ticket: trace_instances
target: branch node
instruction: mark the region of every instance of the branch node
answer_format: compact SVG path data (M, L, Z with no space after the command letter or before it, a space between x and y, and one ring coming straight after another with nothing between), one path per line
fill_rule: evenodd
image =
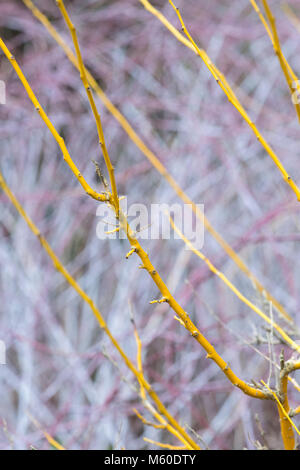
M159 303L165 303L163 302L169 303L169 299L166 297L162 297L162 298L157 300L153 300L148 303L152 304Z
M134 252L135 254L137 250L136 249L136 248L132 248L126 255L126 259L128 259Z

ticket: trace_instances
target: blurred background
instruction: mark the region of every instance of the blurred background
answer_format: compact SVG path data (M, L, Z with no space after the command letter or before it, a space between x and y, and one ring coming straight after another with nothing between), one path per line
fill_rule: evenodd
M180 43L138 0L77 0L64 2L77 31L84 62L106 94L193 201L204 205L206 217L298 324L300 315L299 210L296 197L244 121L225 96L199 57ZM62 158L61 151L31 103L13 69L1 51L0 78L6 85L6 105L0 105L0 167L8 184L68 270L93 299L127 354L135 361L136 345L130 318L133 314L142 342L145 374L165 405L181 424L196 431L205 449L282 448L278 416L275 404L252 399L233 387L215 364L205 359L205 353L178 322L166 304L148 304L160 294L146 272L138 269L138 257L124 258L130 247L127 240L100 240L96 237L98 203L86 196ZM0 365L0 449L51 449L40 428L31 421L33 416L48 433L69 449L156 449L142 437L177 445L169 434L143 425L132 410L136 408L149 419L131 385L135 382L95 321L90 310L60 276L28 227L2 192L0 198L0 339L6 343L6 365ZM269 38L249 0L175 1L197 44L204 49L226 77L260 131L273 148L294 180L300 185L299 124L288 89ZM253 312L245 305L179 240L141 240L154 265L178 301L238 376L247 381L263 379L276 386L276 373L269 360L276 360L283 346L288 359L292 354ZM65 142L74 161L92 187L102 191L92 160L97 160L105 174L105 167L97 142L96 128L79 74L44 27L19 0L0 1L0 34L15 56L36 95ZM111 159L114 165L119 194L127 196L129 204L182 203L167 182L149 162L95 95ZM202 252L254 303L277 320L297 342L300 338L297 328L283 321L230 259L207 231ZM300 8L297 0L288 1L294 18L281 1L270 1L284 52L296 74L300 74ZM72 48L69 33L54 0L34 1ZM166 0L151 2L180 30L178 18ZM299 405L299 392L289 387L290 406Z

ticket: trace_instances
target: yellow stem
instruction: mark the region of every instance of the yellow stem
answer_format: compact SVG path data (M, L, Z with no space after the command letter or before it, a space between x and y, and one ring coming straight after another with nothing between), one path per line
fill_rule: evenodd
M171 294L166 285L150 261L147 253L143 250L130 227L124 213L119 208L119 213L115 215L120 219L120 225L126 234L132 249L140 258L143 266L147 271L160 291L163 299L167 302L177 315L184 323L185 327L196 340L207 352L207 358L211 359L217 364L233 385L241 389L246 394L250 396L262 399L270 399L269 394L262 390L256 389L237 377L228 365L209 342L201 333L190 319L188 315ZM31 100L35 103L37 100L27 81L15 60L10 58L10 54L3 41L0 44L3 49L14 66L16 71L26 90ZM45 123L51 130L55 129L44 111L43 112L43 118ZM70 167L74 163L68 153ZM109 197L109 200L116 212L116 207ZM52 133L56 138L56 131Z
M262 0L264 7L272 32L272 42L275 53L277 56L288 86L290 90L292 96L294 92L293 81L298 83L298 79L292 70L285 57L283 54L277 30L276 25L275 19L272 13L267 0ZM299 122L300 122L300 103L295 103L294 105L296 110Z
M105 162L109 175L112 189L113 203L115 207L115 211L118 217L119 207L119 201L115 179L114 172L114 168L111 162L107 149L106 145L100 116L97 109L90 86L88 82L86 71L85 67L83 63L82 56L79 45L76 30L67 12L62 0L57 0L56 2L67 25L69 29L72 38L76 53L80 72L80 76L86 91L90 104L95 119L99 140L99 142L102 149Z
M258 291L266 297L273 305L284 319L290 322L293 321L282 305L267 291L249 269L241 258L214 228L199 208L186 194L160 161L158 157L151 151L137 134L127 120L113 104L97 83L95 79L89 71L85 68L87 78L90 85L94 90L99 98L107 109L114 117L137 147L153 166L168 183L183 202L191 205L193 211L198 218L203 221L206 229L211 234L226 253L238 267L250 280L254 284ZM72 64L79 70L79 65L75 55L44 14L35 6L31 0L23 0L23 2L36 18L42 23L49 33L57 43L61 47ZM157 10L146 0L140 0L148 10L160 19L165 25L177 38L180 41L195 52L193 45L170 24L158 10ZM238 100L223 75L218 71L216 67L212 64L216 72L220 77L233 99Z
M104 331L128 368L142 385L156 405L159 412L161 414L165 417L171 426L178 431L178 432L193 449L199 449L199 447L190 437L186 432L178 423L168 411L160 400L158 396L144 377L143 374L138 371L132 362L125 353L108 328L106 323L99 309L97 308L92 300L80 286L63 265L39 230L27 214L6 183L0 170L0 186L3 190L18 212L24 219L31 230L38 238L42 246L52 261L55 268L59 271L69 284L88 305L96 318L100 326Z
M175 224L172 218L169 215L169 218L171 225L175 231L182 239L189 248L195 254L205 262L211 271L220 278L239 299L249 307L267 323L271 325L278 332L285 342L291 346L294 350L300 353L300 346L288 336L282 328L278 324L273 321L260 309L256 306L241 293L229 280L222 272L217 269L205 255L194 247L192 243L188 240Z
M289 416L286 410L278 398L275 392L271 390L265 382L261 381L266 388L272 393L277 404L280 420L281 430L284 446L286 450L293 450L295 446L295 442L294 438L293 427L300 436L299 431Z
M212 66L212 62L204 51L198 47L188 30L183 20L180 12L178 8L176 8L172 0L169 0L169 2L175 10L181 24L183 31L191 43L194 47L195 51L203 61L228 99L237 110L252 130L257 139L271 158L279 170L285 182L289 185L296 195L299 202L300 200L300 190L287 171L274 151L259 131L256 126L250 118L240 102L232 98L232 93L228 93L228 82L225 86L221 77L216 71L216 67Z
M63 138L60 136L52 123L34 94L28 82L18 64L15 58L11 53L5 44L1 37L0 40L0 47L15 70L19 78L27 93L35 108L48 128L61 149L64 159L79 182L88 195L95 199L99 201L107 201L108 197L106 194L96 192L90 187L71 158Z

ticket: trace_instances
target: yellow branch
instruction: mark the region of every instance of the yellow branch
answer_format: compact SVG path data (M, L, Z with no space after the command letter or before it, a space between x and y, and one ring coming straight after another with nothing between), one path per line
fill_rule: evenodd
M192 450L190 444L179 434L177 430L168 423L155 409L147 400L146 397L145 390L142 383L140 381L140 394L142 401L144 405L152 415L160 424L148 422L135 408L134 411L140 420L146 425L151 426L155 428L160 428L166 429L184 444L185 448ZM140 338L133 317L132 322L133 324L135 337L137 345L137 366L138 370L142 376L144 376L142 362L142 342Z
M28 82L20 68L14 56L12 55L2 39L0 37L0 47L15 70L29 97L33 104L35 108L48 128L61 149L64 159L79 182L88 195L95 199L99 201L107 201L109 197L105 194L96 192L90 187L79 170L76 166L71 158L66 146L63 138L59 135L57 131L40 104L33 92Z
M134 330L134 334L137 346L137 367L139 372L143 375L142 355L142 342L138 333L138 332L137 328L133 319L132 319ZM145 400L145 391L143 386L141 382L140 385L140 393L142 400Z
M205 255L194 247L192 243L188 240L175 224L173 220L169 214L169 219L172 227L194 254L204 261L210 270L212 272L221 279L238 298L250 308L266 322L276 329L276 330L287 344L288 344L296 351L300 354L300 346L289 337L285 332L278 324L274 322L260 309L256 306L241 293L229 280L222 272L217 269Z
M239 388L246 394L255 398L266 399L270 398L268 392L252 387L244 381L237 377L228 365L209 342L202 334L191 320L185 311L171 294L169 290L157 271L151 263L147 253L143 249L138 241L129 225L126 217L122 210L119 209L118 217L121 225L127 237L132 249L131 251L136 253L142 261L142 266L148 273L158 288L162 295L162 299L167 302L184 324L186 328L194 339L204 348L207 353L206 357L211 359L217 364L233 385ZM23 79L24 76L18 65L16 71L26 89L31 100L35 102L36 98L27 81ZM44 122L52 129L52 124L45 113L43 112ZM116 207L109 197L109 201L116 211ZM2 40L4 49L9 52ZM15 59L13 59L13 65L16 66ZM70 165L73 163L69 155Z
M142 265L148 272L156 284L162 294L162 299L158 303L167 302L185 323L186 324L191 323L187 327L188 331L193 331L193 336L195 337L196 326L190 321L186 313L173 297L155 269L151 263L147 254L143 249L135 237L129 225L125 215L118 207L118 213L115 205L114 207L117 217L120 218L120 224L127 236L132 248L130 253L136 253L140 258L143 263ZM67 23L72 35L75 48L77 52L77 57L80 68L83 84L88 88L88 85L85 74L80 51L76 36L74 32L74 27L64 7L62 0L58 0L58 5L62 13L64 18ZM138 369L141 375L143 376L141 360L141 343L136 330L134 331L138 341ZM244 391L247 391L247 384L236 377L239 384L242 385ZM141 395L143 399L145 394L142 383L141 381ZM212 356L217 357L215 350ZM97 110L95 109L94 115L97 115ZM199 343L203 346L204 342L203 341ZM197 329L197 335L201 333ZM210 350L206 351L210 354ZM129 254L126 257L128 258Z
M282 305L267 291L249 269L241 258L214 228L199 208L186 194L160 161L158 157L151 151L137 134L127 120L113 104L100 87L90 72L85 68L88 81L90 85L94 90L99 98L107 109L114 117L137 147L168 183L183 202L191 205L193 211L198 218L203 221L206 229L211 234L226 253L238 267L250 280L254 284L258 291L266 297L273 305L284 319L290 322L293 321ZM61 47L72 64L79 70L79 65L75 55L44 14L35 6L31 0L23 0L23 2L32 13L44 26L49 33L57 43ZM176 37L180 41L192 50L195 51L190 42L173 27L166 19L165 25ZM145 7L163 22L164 18L162 14L146 1L143 1ZM230 88L223 75L212 65L215 69L215 73L219 74L224 83L233 99L237 100L234 93Z
M102 328L110 340L112 344L119 353L127 367L142 385L156 405L158 410L161 415L165 416L168 422L191 447L193 449L199 449L199 447L190 437L186 432L178 423L168 411L150 385L143 376L136 368L132 362L125 353L108 328L106 323L99 309L97 308L92 300L80 286L63 265L39 230L27 214L6 183L0 170L0 186L3 190L18 212L24 219L31 230L38 238L43 248L52 261L55 268L59 271L69 284L88 305L92 311L98 322L100 327Z
M289 185L296 195L298 200L300 201L300 190L286 170L277 155L259 131L235 95L228 83L224 81L224 77L219 73L217 68L204 50L199 48L188 31L184 23L178 8L176 8L173 2L169 0L170 3L176 12L182 26L182 30L188 39L196 54L199 55L214 78L227 97L229 101L237 110L250 127L257 139L276 165L280 172L285 182ZM186 43L183 39L180 34L162 14L158 15L155 15L180 42L186 45ZM147 0L139 0L144 6L148 4L148 10L152 12L154 8ZM149 5L153 7L149 10Z
M158 424L151 422L146 419L134 408L133 410L134 412L144 425L147 426L152 427L156 429L164 429L167 427L163 424Z
M198 47L188 30L183 20L178 8L176 8L172 0L169 0L169 2L175 10L181 24L182 30L194 47L195 51L203 61L227 97L228 99L237 110L250 127L257 139L271 158L279 170L285 182L289 185L296 195L299 202L300 200L300 190L286 170L277 155L259 131L256 126L250 118L240 102L232 98L232 93L228 93L228 82L225 86L222 79L218 73L216 73L216 67L212 66L212 62L204 51Z
M50 435L47 431L43 430L41 425L28 411L27 413L28 415L33 424L39 429L40 429L42 433L43 433L49 444L53 446L55 449L60 450L66 450L59 442Z
M262 0L264 7L272 32L272 43L275 53L277 56L288 86L290 90L291 95L293 95L295 90L293 86L293 81L297 83L297 89L298 87L298 79L297 77L288 63L282 51L276 25L275 19L272 13L267 0ZM294 105L296 110L299 122L300 122L300 103L295 103Z
M250 0L255 10L258 14L269 36L274 49L276 48L273 36L271 31L267 23L258 6L255 1L256 0ZM289 64L286 58L282 52L281 50L282 59L284 62L284 66L287 68L288 72L296 83L295 82L295 86L300 92L300 86L298 82L298 78Z
M293 450L295 446L294 435L292 437L291 432L291 431L293 427L300 436L300 433L298 429L293 422L287 413L285 409L278 398L275 392L270 389L267 384L266 385L264 381L261 381L263 384L272 394L277 403L280 419L282 434L284 445L286 450ZM288 422L290 426L288 432L286 432L286 427L285 422Z
M276 53L276 47L277 47L275 42L274 37L266 21L257 4L255 0L250 0L251 3L254 9L258 15L262 23L265 28L267 33L270 38L272 45ZM284 55L281 50L281 55L285 65L284 65L295 82L297 82L298 78L292 69ZM300 88L299 84L296 84L297 89L300 90ZM277 34L277 40L279 43L279 39ZM272 17L272 14L269 8L269 14L270 12ZM275 22L273 26L274 27L276 28ZM284 9L285 11L285 6Z
M172 296L151 263L146 252L142 249L130 228L125 216L121 211L120 216L120 223L125 231L132 248L133 252L137 253L143 263L143 267L147 270L159 289L163 296L164 301L168 302L178 316L181 322L191 334L201 345L207 352L207 357L213 359L233 384L249 395L264 399L270 399L270 395L265 391L251 387L234 375L229 366L225 362L216 352L212 346L200 332L191 321L186 313ZM88 301L102 328L104 329L114 345L118 350L128 366L157 405L160 412L167 416L170 423L170 418L160 401L144 378L141 370L137 370L123 352L117 342L111 335L99 311L97 315L94 310L91 299L86 299L81 295L84 300ZM208 55L202 53L193 40L186 28L181 17L180 12L176 9L177 14L181 22L183 29L189 40L206 64L218 83L234 106L239 110L243 117L247 118L246 113L237 101L236 97L225 80L218 72L216 67L208 62ZM3 188L33 231L38 236L41 243L53 261L55 266L75 289L79 294L80 288L76 282L67 272L58 259L54 254L48 244L30 220L23 211L18 209L18 203L10 192L1 176L0 183ZM37 110L40 111L40 107L19 67L14 64L15 61L1 39L0 45L6 54L16 71L25 88L34 104L33 97L37 103ZM72 23L68 23L69 17L64 15L70 29L73 39L78 58L79 67L82 75L83 65L78 45L76 34ZM271 156L281 171L286 180L297 194L296 189L299 191L288 175L275 154ZM59 144L58 135L43 111L42 117ZM279 403L285 412L287 414L274 393L266 386L266 388ZM215 272L227 283L231 283L217 271ZM84 83L88 89L88 84L85 77ZM118 217L118 211L114 203L116 214ZM58 2L59 5L62 9L62 2ZM73 163L70 157L69 166ZM175 8L173 2L169 0L173 7ZM93 101L90 101L93 111ZM265 147L265 143L262 139L262 145ZM249 125L253 128L251 124L255 127L250 121ZM99 123L96 118L97 128ZM261 139L260 133L258 137L261 141ZM118 199L112 198L114 202ZM181 433L186 431L180 429ZM270 319L265 316L268 320L272 323ZM231 288L235 288L231 284ZM177 427L179 426L175 420Z
M185 447L181 447L175 446L168 444L167 444L152 440L148 438L144 437L143 440L147 442L155 445L162 448L172 450L184 450L187 448Z
M291 419L288 414L290 410L287 391L288 385L288 376L284 375L284 376L280 378L280 392L283 398L282 403L279 400L277 401L280 420L281 428L281 432L284 445L286 450L293 450L295 447L295 441L293 429L293 423Z
M114 172L114 168L111 162L107 149L106 145L100 116L97 109L90 86L88 82L87 77L86 70L82 60L82 57L78 41L76 30L65 8L64 4L62 0L57 0L56 2L67 25L69 29L72 38L76 53L80 72L80 76L86 91L90 104L95 120L99 139L99 143L102 149L105 162L109 175L112 189L113 203L117 217L119 212L119 201L115 179Z
M138 241L129 225L126 216L120 208L117 215L119 219L120 226L124 231L131 246L131 253L136 253L142 261L142 266L148 273L158 288L162 295L163 301L168 303L169 305L181 320L192 337L204 348L207 353L206 357L213 360L218 366L234 386L240 389L246 394L253 397L263 399L270 399L269 393L260 389L254 388L236 376L229 366L220 355L216 352L214 348L191 320L186 312L171 294L169 290L157 271L151 263L148 255ZM21 80L25 87L32 101L35 102L36 98L27 81ZM43 112L44 121L51 128L53 127L46 114ZM24 77L19 67L16 68L20 80ZM109 201L116 211L116 207L109 198ZM72 163L71 157L69 155L70 163ZM16 65L14 60L12 62ZM4 47L6 47L3 42Z
M122 210L120 208L120 224L126 234L133 251L138 255L142 262L143 267L151 277L162 295L163 301L169 304L191 336L204 348L207 353L206 358L211 359L215 362L222 371L234 386L240 389L246 394L253 397L263 399L270 399L269 393L263 390L254 388L238 377L235 374L224 360L217 352L192 321L189 316L172 295L157 271L152 264L147 253L143 249L134 235Z

